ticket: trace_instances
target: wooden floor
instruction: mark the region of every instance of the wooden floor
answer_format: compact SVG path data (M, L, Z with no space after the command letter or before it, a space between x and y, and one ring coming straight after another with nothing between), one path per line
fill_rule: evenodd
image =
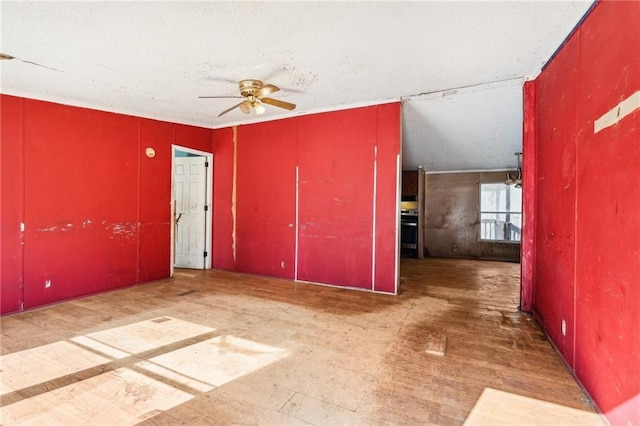
M510 263L436 259L402 259L402 281L398 297L215 271L177 270L175 278L77 300L1 318L1 423L62 424L290 424L336 425L341 424L489 424L602 424L532 317L517 311L519 296L519 265Z

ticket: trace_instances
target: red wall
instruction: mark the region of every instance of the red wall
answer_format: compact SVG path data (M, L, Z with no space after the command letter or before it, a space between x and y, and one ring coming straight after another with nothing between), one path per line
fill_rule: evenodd
M396 275L397 161L400 149L400 104L388 104L306 116L227 129L214 130L214 267L300 280L386 292L395 292ZM234 184L236 200L235 215L233 206ZM298 171L298 184L296 190L296 167ZM374 240L374 211L375 215L375 245Z
M21 99L2 96L0 102L0 209L0 313L11 312L21 309L23 296L23 262L24 258L23 237L20 226L24 219L24 143L22 119L23 111L23 104Z
M400 149L400 104L393 104L320 114L213 131L205 129L3 95L0 99L2 125L0 202L1 250L0 276L2 314L169 276L170 253L171 144L207 151L214 151L212 257L214 267L291 279L303 280L394 293L396 281L397 160ZM155 148L155 158L145 156L146 147ZM297 190L296 167L300 171Z
M368 108L301 117L300 127L304 129L299 148L299 247L298 280L347 285L353 287L372 289L373 178L376 108Z
M536 134L536 81L525 81L523 89L523 158L525 159L522 170L523 212L523 220L520 255L521 271L521 287L520 308L526 312L531 312L533 308L534 282L535 269L536 213L536 190L537 186L536 173L536 143L537 139Z
M0 244L2 263L0 268L2 313L6 313L164 277L169 275L170 251L171 143L207 151L211 151L211 130L2 95L0 99L2 123L1 153L2 177L0 202L2 237ZM149 158L143 153L148 146L156 150L155 158ZM22 221L26 224L24 233L19 232ZM45 280L51 280L51 288L45 288Z
M536 286L534 294L534 306L544 327L569 364L573 366L573 347L575 326L573 309L574 283L575 236L576 146L575 140L578 130L578 124L575 119L577 109L575 64L578 51L578 38L572 37L536 81L538 117L537 148L537 184L536 247ZM566 337L561 334L561 322L564 318L567 325ZM552 285L553 291L548 290Z
M233 233L234 215L232 211L236 208L232 206L234 171L234 148L237 138L237 127L213 130L212 140L214 156L213 161L213 216L212 255L212 267L222 269L235 270L234 246L235 240Z
M258 274L292 279L294 274L295 238L295 221L296 133L290 131L290 120L279 120L256 125L238 127L237 132L237 206L237 259L236 268L241 271Z
M640 90L640 2L620 2L604 1L598 3L536 81L536 143L535 169L536 191L534 312L550 337L590 394L612 424L640 424L640 207L640 110L636 110L612 126L594 133L594 121ZM561 332L562 318L568 323L566 337Z
M398 214L398 182L400 178L401 166L399 161L400 145L400 123L401 111L400 104L393 104L377 108L376 163L376 204L375 227L376 231L374 285L374 290L382 292L396 292L395 283L391 278L397 276L398 258L396 244L399 238L396 221Z

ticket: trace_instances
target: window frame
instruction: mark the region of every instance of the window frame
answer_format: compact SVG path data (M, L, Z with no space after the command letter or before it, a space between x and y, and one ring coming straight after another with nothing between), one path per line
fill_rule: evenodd
M510 186L501 181L489 181L487 182L479 182L478 187L478 230L477 237L479 242L484 243L518 244L521 244L522 234L522 226L520 226L520 240L494 239L490 239L482 238L483 228L482 223L483 217L482 219L483 214L493 214L500 215L498 214L506 215L507 219L511 215L520 215L520 222L522 225L522 218L523 214L522 209L522 204L520 204L520 212L504 211L482 211L482 185L503 185L510 188ZM513 223L509 221L505 223ZM523 189L517 188L521 191ZM515 188L512 185L511 188Z

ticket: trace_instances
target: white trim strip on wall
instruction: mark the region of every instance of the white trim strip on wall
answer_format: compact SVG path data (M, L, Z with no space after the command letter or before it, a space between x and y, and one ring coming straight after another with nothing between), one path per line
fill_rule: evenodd
M375 290L376 249L376 236L377 194L377 146L374 146L374 158L373 181L373 211L372 218L373 216L372 233L372 266L371 289L372 291Z
M617 123L625 117L640 108L640 90L639 90L621 102L609 111L596 120L594 122L594 135L600 131Z
M298 282L298 266L299 234L299 166L296 166L296 176L295 199L295 241L294 264L294 280Z
M395 233L396 237L395 246L395 278L394 276L395 283L395 287L394 293L398 295L399 278L400 256L399 250L400 244L400 235L399 231L400 223L400 209L396 207L396 218ZM401 161L400 154L397 154L396 167L396 201L395 205L400 207L401 193Z

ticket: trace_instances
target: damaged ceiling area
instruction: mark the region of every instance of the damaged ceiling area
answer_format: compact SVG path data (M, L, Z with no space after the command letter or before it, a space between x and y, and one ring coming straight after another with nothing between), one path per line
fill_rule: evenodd
M509 1L335 2L0 2L1 53L14 58L1 60L1 93L212 128L394 101L403 101L403 164L406 169L422 165L429 171L514 168L514 152L521 149L522 128L522 82L536 75L591 5L591 1ZM263 115L234 110L218 118L218 114L239 102L238 98L198 98L202 96L239 96L238 81L254 78L281 88L269 97L297 105L292 111L268 105Z

